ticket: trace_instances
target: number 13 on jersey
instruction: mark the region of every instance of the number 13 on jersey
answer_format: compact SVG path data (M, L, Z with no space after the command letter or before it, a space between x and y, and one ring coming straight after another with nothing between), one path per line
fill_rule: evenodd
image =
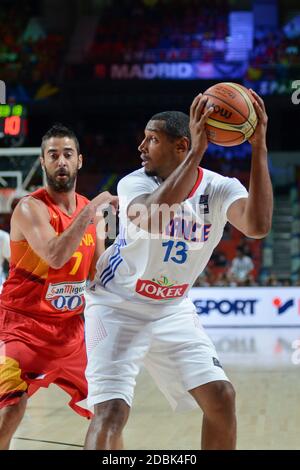
M179 240L176 244L173 240L169 240L168 242L164 242L163 241L162 246L167 248L166 249L165 255L163 261L168 263L169 259L178 264L183 264L187 260L187 256L188 246L185 242Z

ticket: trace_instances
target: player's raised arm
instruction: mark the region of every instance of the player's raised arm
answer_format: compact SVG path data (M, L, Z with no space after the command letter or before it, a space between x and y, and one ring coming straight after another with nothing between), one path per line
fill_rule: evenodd
M12 234L16 229L22 234L34 251L54 269L59 269L69 260L80 243L85 232L87 226L96 214L98 208L101 210L111 204L116 207L118 198L112 195L108 192L103 192L96 197L88 204L84 208L79 214L74 221L64 232L59 235L56 234L54 229L50 223L50 217L47 208L42 202L31 197L27 197L20 201L14 212L12 219Z
M268 119L263 101L254 91L250 90L255 100L254 104L258 119L258 123L255 132L249 141L252 146L252 158L250 178L249 194L248 198L236 200L229 208L227 215L229 222L246 235L253 238L262 238L266 236L271 229L273 208L273 192L268 167L266 136Z
M136 204L141 205L147 208L146 218L151 219L151 206L165 204L169 206L184 201L188 196L196 182L198 177L198 167L207 148L208 142L205 127L206 122L213 109L211 107L202 114L208 98L199 94L194 100L190 109L190 116L189 123L187 116L186 130L173 129L169 129L162 117L153 116L147 125L145 131L145 137L139 147L146 175L153 176L157 176L164 181L155 191L150 194L141 194L132 201L128 209L128 216L134 222L136 219L130 208ZM145 220L145 226L148 224L149 220ZM165 157L167 153L168 158Z

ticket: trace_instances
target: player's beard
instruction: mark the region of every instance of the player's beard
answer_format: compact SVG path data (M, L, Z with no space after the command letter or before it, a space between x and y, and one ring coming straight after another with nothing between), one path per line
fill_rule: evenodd
M74 187L77 176L77 169L71 176L69 172L63 171L57 172L55 176L50 175L47 171L45 167L44 169L48 186L54 190L54 191L62 193L71 191ZM55 178L59 175L66 175L68 178L63 181L60 181Z

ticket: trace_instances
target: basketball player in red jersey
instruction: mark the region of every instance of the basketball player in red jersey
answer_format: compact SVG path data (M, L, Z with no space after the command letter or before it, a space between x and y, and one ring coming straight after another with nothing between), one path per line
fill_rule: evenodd
M87 396L87 387L85 378L86 356L84 341L84 326L82 316L85 304L84 295L85 285L93 264L93 258L99 255L104 247L104 234L98 234L96 250L96 231L95 218L97 209L106 207L110 204L116 209L117 198L106 192L100 194L90 202L84 197L75 192L77 173L83 163L75 133L59 124L52 127L42 139L42 149L41 164L45 172L47 182L46 186L23 198L15 208L11 221L11 262L9 276L4 285L0 300L0 449L8 449L12 437L24 414L28 397L40 388L55 383L71 396L70 406L80 415L89 417L89 412L76 404Z

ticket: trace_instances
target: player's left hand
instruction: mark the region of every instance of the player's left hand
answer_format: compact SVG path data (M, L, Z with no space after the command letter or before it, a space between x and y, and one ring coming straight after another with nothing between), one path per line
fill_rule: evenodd
M254 133L248 140L252 146L262 146L266 147L266 134L267 130L268 118L265 107L264 102L260 96L255 92L251 88L250 91L254 99L255 100L253 104L258 118L258 123Z

